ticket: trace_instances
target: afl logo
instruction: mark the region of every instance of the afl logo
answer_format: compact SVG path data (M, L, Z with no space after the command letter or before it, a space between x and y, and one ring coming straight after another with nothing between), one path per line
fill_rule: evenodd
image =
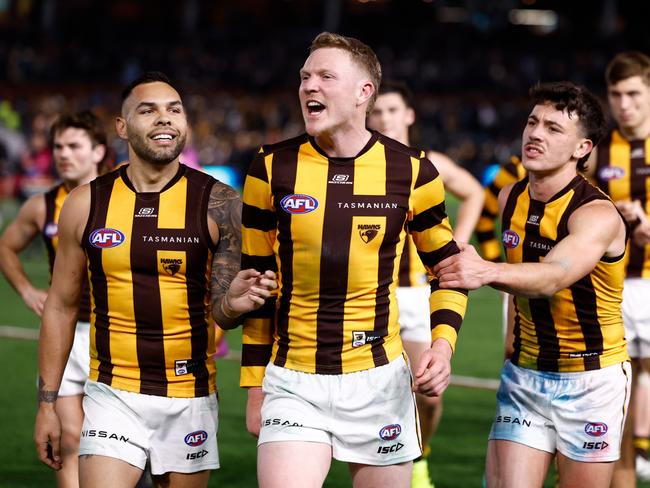
M44 227L44 233L46 237L51 238L55 237L58 233L58 227L57 223L51 222Z
M280 203L281 208L286 212L293 214L303 214L313 212L318 206L318 201L314 198L308 195L300 194L292 194L283 198Z
M602 422L592 422L585 425L585 433L591 436L596 437L600 437L606 434L608 430L608 426Z
M600 179L604 181L608 181L615 180L623 178L625 174L625 170L622 168L614 166L607 166L600 169L599 174Z
M190 433L185 436L184 441L188 445L192 447L196 447L202 444L207 440L208 436L207 432L203 430L199 430Z
M380 430L379 435L381 439L388 441L396 439L401 433L401 426L398 424L391 424L385 426Z
M515 232L511 230L507 230L503 232L502 241L505 247L511 249L516 248L520 241L519 235Z
M124 242L125 238L124 234L119 230L111 228L100 228L102 229L97 229L92 232L89 237L90 244L99 249L116 247Z

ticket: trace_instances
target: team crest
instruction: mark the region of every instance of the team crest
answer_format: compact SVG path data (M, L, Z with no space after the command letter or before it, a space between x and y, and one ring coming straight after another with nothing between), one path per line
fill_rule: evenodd
M183 263L183 259L169 258L161 258L160 261L163 268L166 273L172 276L176 274L180 270Z
M368 243L374 239L378 235L380 228L381 230L381 225L377 224L358 224L358 230L359 234L364 243Z

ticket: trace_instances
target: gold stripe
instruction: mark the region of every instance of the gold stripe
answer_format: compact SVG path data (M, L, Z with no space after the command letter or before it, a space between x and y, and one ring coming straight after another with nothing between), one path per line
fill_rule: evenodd
M139 391L140 383L140 369L122 365L138 365L138 359L136 345L136 333L133 327L134 310L133 297L133 284L130 257L134 209L135 209L135 194L126 186L121 178L116 178L110 199L105 228L114 228L121 231L125 237L124 242L119 246L102 250L102 265L106 274L108 306L110 321L109 325L111 358L114 366L113 376L131 380L135 391Z
M184 229L186 225L185 220L187 196L187 183L188 181L186 177L182 177L177 183L160 194L159 199L158 219L157 224L159 229ZM179 202L185 202L179 206Z
M163 344L164 352L167 365L166 370L167 380L171 386L180 379L175 375L174 364L175 359L187 359L192 357L191 338L191 329L188 325L190 321L187 289L186 274L187 258L186 251L158 250L156 260L158 264L158 275L163 331L166 339ZM171 271L165 271L165 264L162 260L181 260L179 269L172 276ZM187 384L187 378L182 379Z
M245 322L242 332L242 344L261 345L271 344L273 340L271 328L271 319L263 318L248 318Z
M262 386L263 380L265 374L266 366L245 366L241 368L240 375L240 387L253 387Z
M372 148L355 160L354 167L354 178L353 191L354 195L379 196L386 194L386 165L377 165L377 161L383 161L385 158L385 150L383 144L374 144Z
M451 346L453 351L455 351L456 344L457 338L457 334L456 330L452 327L448 325L444 324L438 324L431 332L432 342L438 339L444 339L448 341Z

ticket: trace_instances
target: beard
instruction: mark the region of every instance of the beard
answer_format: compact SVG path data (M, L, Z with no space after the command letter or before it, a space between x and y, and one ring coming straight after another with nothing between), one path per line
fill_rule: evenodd
M158 148L152 147L148 144L147 139L138 134L131 134L129 138L129 144L137 156L141 159L156 165L166 165L176 160L183 150L186 142L186 135L185 133L178 136L175 140L176 144L172 146Z

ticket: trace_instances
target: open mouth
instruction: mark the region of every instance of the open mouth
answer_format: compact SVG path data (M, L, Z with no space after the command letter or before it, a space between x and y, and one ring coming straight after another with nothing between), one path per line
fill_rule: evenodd
M543 153L543 151L539 146L531 144L527 144L524 149L529 156L535 156Z
M322 113L324 111L326 107L322 103L315 101L308 101L306 104L307 109L309 114L312 115L318 115Z
M150 136L150 140L151 139L157 143L161 144L165 144L169 143L175 139L176 135L172 133L168 132L163 132L165 133L157 133L153 135Z

